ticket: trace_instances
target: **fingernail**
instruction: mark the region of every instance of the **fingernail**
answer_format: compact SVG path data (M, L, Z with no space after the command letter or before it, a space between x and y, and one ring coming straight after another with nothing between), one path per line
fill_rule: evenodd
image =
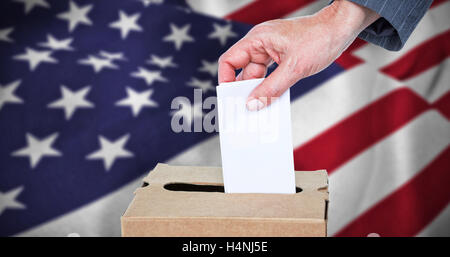
M263 108L264 108L264 103L261 101L257 99L253 99L249 101L248 101L246 105L247 109L250 111L257 111Z

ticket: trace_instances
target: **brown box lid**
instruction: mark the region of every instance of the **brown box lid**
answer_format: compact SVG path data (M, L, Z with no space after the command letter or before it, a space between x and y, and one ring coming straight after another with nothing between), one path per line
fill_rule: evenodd
M135 196L122 218L122 236L208 236L212 235L223 236L253 236L290 235L294 236L305 235L326 235L326 219L328 196L328 182L326 170L314 171L296 171L296 187L301 188L301 192L294 194L226 194L222 192L172 191L167 189L184 190L211 190L216 191L223 186L221 167L211 167L173 166L165 164L158 164L144 180L144 186L135 190ZM288 231L297 228L292 234ZM310 227L303 225L309 223Z

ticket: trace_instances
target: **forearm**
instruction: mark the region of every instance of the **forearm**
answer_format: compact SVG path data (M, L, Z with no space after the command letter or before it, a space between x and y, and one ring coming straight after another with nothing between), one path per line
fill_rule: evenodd
M327 14L331 14L334 18L334 20L340 27L352 32L358 34L367 27L375 21L380 17L377 13L370 9L365 7L346 0L336 0L330 5L325 8L321 11Z
M335 35L338 39L336 40L344 40L348 41L346 45L351 44L356 37L367 27L380 18L379 14L370 9L346 0L335 0L335 1L315 14L320 21L328 25L329 31L327 33L331 35Z

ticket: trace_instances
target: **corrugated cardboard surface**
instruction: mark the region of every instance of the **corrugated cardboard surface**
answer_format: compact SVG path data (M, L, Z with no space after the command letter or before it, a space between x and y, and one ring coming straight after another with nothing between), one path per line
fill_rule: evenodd
M135 197L126 211L122 218L122 236L129 236L326 236L326 217L328 194L328 183L326 170L318 171L296 172L296 185L303 191L296 194L227 194L220 192L198 192L172 191L165 189L164 185L174 183L186 183L200 185L222 185L222 175L221 168L207 167L172 166L164 164L158 164L155 168L144 180L146 186L136 190Z

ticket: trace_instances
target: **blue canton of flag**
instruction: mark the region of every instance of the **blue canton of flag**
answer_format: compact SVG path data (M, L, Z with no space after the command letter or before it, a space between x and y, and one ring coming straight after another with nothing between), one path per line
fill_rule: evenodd
M193 102L193 89L202 88L203 97L214 96L217 77L217 58L247 32L250 26L218 19L194 13L182 3L157 0L93 0L9 0L0 3L0 236L13 235L76 209L115 190L150 170L157 163L168 159L209 137L215 133L175 133L171 128L171 118L178 113L191 113L195 106L185 106L179 111L171 111L171 101L178 96L185 96ZM291 97L295 99L341 71L340 67L334 64L323 72L301 81L302 85L292 88Z
M122 1L100 0L96 1L26 0L14 0L0 2L0 225L0 235L11 235L65 213L108 193L151 169L155 164L168 158L211 135L207 133L174 133L170 127L172 116L170 106L171 100L179 95L193 99L193 88L202 88L205 97L215 95L218 56L247 31L250 26L236 24L192 13L189 9L156 1Z

